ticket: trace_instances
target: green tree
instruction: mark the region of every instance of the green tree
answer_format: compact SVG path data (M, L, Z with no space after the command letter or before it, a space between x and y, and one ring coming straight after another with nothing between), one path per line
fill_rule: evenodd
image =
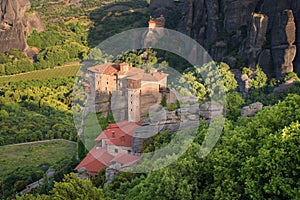
M88 55L88 59L91 60L92 60L103 63L104 62L103 58L103 54L101 50L100 49L96 47L96 48L91 49Z
M251 87L254 87L256 89L262 88L266 86L267 85L267 81L268 79L266 75L263 71L261 67L257 66L255 71L254 74L254 78L251 78L251 83L250 81Z
M300 156L299 151L300 137L300 126L299 122L295 122L286 127L276 135L269 135L261 149L260 148L257 157L250 157L242 168L242 176L245 180L245 190L247 195L252 199L266 199L271 197L273 199L296 199L300 196L299 183L300 174L299 173L299 166Z
M200 67L196 67L188 69L183 75L180 81L181 84L186 82L190 85L190 89L194 95L201 99L210 98L208 97L216 96L225 95L225 92L232 91L236 90L237 86L237 83L232 72L231 73L228 65L224 63L218 63L210 62Z
M161 105L164 107L168 106L167 105L167 96L165 95L164 94L161 101Z
M21 59L16 62L15 63L16 67L18 68L19 72L26 72L34 70L34 66L32 62L32 60L31 62L28 58L25 58Z
M222 62L217 65L217 66L222 78L223 83L225 87L225 91L232 91L236 90L236 89L238 85L234 75L230 70L230 66L227 64Z
M78 154L79 160L83 160L87 154L88 152L84 144L80 138L79 137L77 141L78 145Z
M11 62L12 60L8 55L4 54L0 54L0 64L3 64Z
M245 101L240 93L236 92L230 92L226 94L226 118L227 118L231 120L236 120L240 115L241 111L241 107L245 102Z
M59 200L60 199L67 199L74 200L78 199L95 200L105 200L104 195L102 189L94 187L91 181L87 179L83 180L79 178L73 173L66 175L65 176L62 182L55 182L53 191L53 195L51 195L51 198L55 200L55 199Z
M5 64L0 64L0 75L6 75L6 68Z
M20 73L19 68L18 70L17 66L12 63L9 63L5 64L5 69L6 67L5 72L7 75L8 75Z
M47 62L47 65L53 67L57 65L61 65L66 62L69 61L69 57L70 59L69 53L60 46L51 46L53 47L48 47L41 53L37 57L40 62L45 61Z
M87 47L84 46L76 42L68 42L66 43L61 47L69 53L69 55L70 59L75 60L85 59L87 55L88 50Z

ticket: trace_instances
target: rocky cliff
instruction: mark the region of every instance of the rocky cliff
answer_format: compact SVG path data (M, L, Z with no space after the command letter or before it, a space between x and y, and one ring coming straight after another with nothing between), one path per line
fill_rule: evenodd
M218 61L225 61L233 67L242 67L243 65L254 68L256 64L260 64L269 75L280 77L289 72L293 71L300 72L300 0L199 0L182 0L178 1L168 0L151 0L152 13L154 17L160 14L164 14L168 20L178 19L176 26L166 28L174 28L194 38L209 51L212 57ZM176 19L173 15L177 15Z
M26 32L30 34L34 28L38 31L44 31L45 27L41 19L38 14L34 13L26 13L30 8L30 0L0 0L0 53L3 53L11 49L17 49L25 52L29 55L33 52L28 47L26 37Z

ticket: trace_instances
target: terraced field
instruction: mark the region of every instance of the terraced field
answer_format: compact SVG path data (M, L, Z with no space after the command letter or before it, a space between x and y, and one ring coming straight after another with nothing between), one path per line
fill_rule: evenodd
M0 76L0 83L16 82L20 81L31 80L42 80L54 78L66 77L75 76L80 68L80 65L70 65L66 66L57 68L33 71L21 74L14 75L8 76Z

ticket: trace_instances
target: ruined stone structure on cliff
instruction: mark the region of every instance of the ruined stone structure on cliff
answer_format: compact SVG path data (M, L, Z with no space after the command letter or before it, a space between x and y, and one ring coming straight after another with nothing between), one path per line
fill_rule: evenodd
M35 55L34 51L29 48L27 44L26 33L30 34L34 29L39 32L43 31L46 29L41 19L37 13L27 13L30 9L31 5L29 0L0 0L0 53L3 53L11 49L15 49L23 51L29 56Z
M149 109L152 105L160 103L164 92L167 91L167 74L161 72L157 72L154 68L148 74L142 69L136 68L127 63L115 64L117 63L108 63L88 68L90 87L89 89L91 97L95 98L95 105L96 111L107 113L108 112L112 112L116 121L121 121L126 120L130 122L137 122L141 120L141 118L146 116Z

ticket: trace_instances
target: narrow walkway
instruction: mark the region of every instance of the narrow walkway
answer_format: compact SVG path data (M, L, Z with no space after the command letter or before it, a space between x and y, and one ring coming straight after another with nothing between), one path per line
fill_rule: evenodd
M21 191L21 193L25 193L29 192L33 189L37 188L38 187L44 183L44 178L43 178L39 180L26 186L26 188L25 189ZM47 178L50 178L54 176L55 170L56 169L51 168L50 167L46 173Z

